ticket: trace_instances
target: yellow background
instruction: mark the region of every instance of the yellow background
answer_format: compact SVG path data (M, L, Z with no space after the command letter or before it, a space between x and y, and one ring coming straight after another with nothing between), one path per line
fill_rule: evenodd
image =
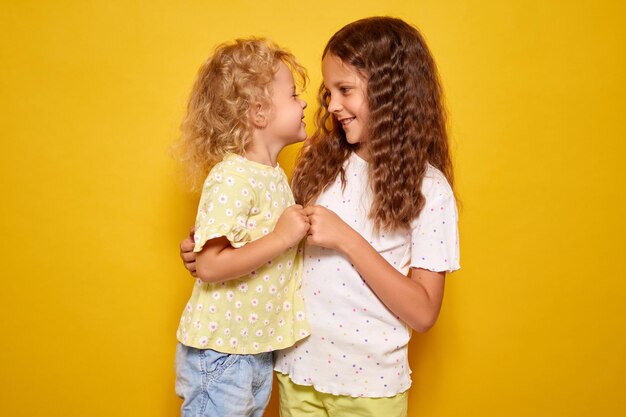
M328 37L349 21L372 15L395 15L421 27L439 65L447 97L461 211L462 270L449 278L443 311L438 324L427 335L415 335L410 346L414 384L410 394L410 416L616 416L625 414L626 282L624 262L625 144L626 9L622 1L372 1L260 2L233 0L220 2L106 1L3 2L0 11L0 120L1 224L0 353L0 414L4 416L176 416L180 402L172 391L176 322L193 285L179 262L177 245L193 222L197 198L183 189L167 147L174 141L196 70L217 43L240 36L266 35L292 50L310 71L308 123L311 127L315 92L320 81L319 56ZM291 171L295 148L283 153L281 164ZM266 415L277 416L275 397Z

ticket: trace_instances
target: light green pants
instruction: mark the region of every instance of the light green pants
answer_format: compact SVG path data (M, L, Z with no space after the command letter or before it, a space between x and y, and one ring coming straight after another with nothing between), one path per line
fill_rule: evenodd
M408 390L393 397L377 398L353 397L320 393L310 386L304 386L293 383L287 375L276 372L279 389L280 417L301 417L305 416L326 417L406 417L408 405Z

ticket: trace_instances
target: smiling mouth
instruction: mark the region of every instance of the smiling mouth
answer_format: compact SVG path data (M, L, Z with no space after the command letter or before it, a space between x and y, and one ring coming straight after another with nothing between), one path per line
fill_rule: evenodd
M350 117L352 118L347 118L341 119L338 121L342 124L341 125L345 127L346 126L350 124L356 117Z

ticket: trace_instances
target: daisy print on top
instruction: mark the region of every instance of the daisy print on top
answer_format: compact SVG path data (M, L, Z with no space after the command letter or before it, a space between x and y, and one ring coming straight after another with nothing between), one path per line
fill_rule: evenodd
M211 349L226 353L251 354L272 351L290 346L310 333L300 289L301 281L302 247L293 247L249 274L238 279L215 283L207 283L198 279L181 318L177 334L178 340L185 345L201 349ZM195 252L199 252L207 241L223 235L235 249L271 233L283 210L295 203L284 172L279 166L273 167L251 161L241 156L230 154L211 170L204 184L196 221Z

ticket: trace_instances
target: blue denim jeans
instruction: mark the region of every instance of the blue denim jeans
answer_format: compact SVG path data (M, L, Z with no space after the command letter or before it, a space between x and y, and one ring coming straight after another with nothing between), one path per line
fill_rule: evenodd
M176 394L184 400L181 409L181 417L262 417L269 400L272 384L273 361L271 352L249 355L227 354L208 349L197 349L185 346L179 343L176 352Z

